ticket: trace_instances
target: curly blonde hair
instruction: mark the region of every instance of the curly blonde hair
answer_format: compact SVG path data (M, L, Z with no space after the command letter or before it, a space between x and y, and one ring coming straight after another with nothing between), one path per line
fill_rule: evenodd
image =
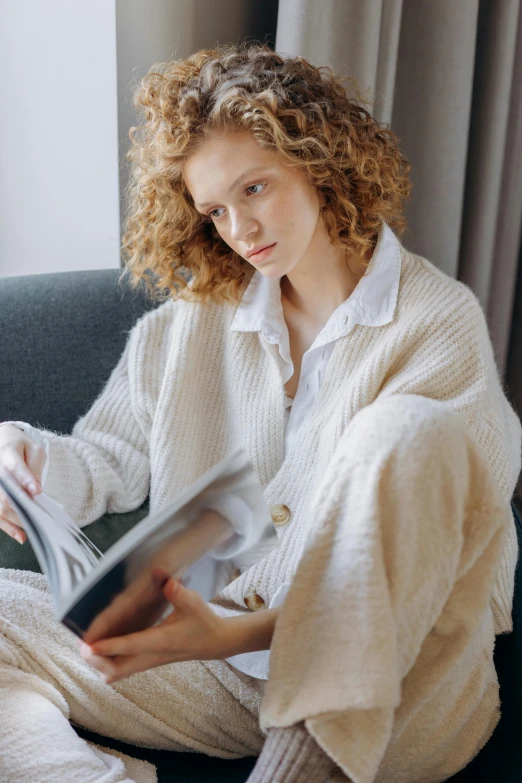
M316 67L300 56L282 57L264 43L252 42L201 50L186 59L153 65L134 93L134 107L144 115L144 124L130 129L131 146L125 157L130 161L129 181L125 191L126 215L122 249L126 273L135 289L142 282L155 300L181 297L197 301L238 302L254 268L223 241L216 228L195 207L182 175L183 164L212 131L243 130L251 131L261 147L279 152L283 164L300 167L325 198L323 217L331 244L344 248L360 265L359 273L364 275L369 251L375 246L382 219L401 237L407 224L400 207L410 193L410 165L399 149L399 138L385 124L379 124L362 105L364 101L357 83L349 77L338 77L329 66ZM342 80L349 79L357 98L348 98Z

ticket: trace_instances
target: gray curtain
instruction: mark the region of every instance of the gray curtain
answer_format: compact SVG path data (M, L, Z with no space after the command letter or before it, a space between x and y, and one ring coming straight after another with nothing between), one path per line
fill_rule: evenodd
M283 55L302 55L317 65L330 65L340 74L354 77L370 98L369 109L379 121L388 123L401 139L401 146L412 165L413 192L406 209L409 229L402 239L407 248L424 256L450 275L467 283L477 293L487 317L499 368L508 395L522 419L522 273L520 264L522 209L522 0L320 0L178 0L154 0L120 0L117 4L119 94L123 95L153 61L185 56L196 49L222 42L257 39L266 41ZM120 101L120 152L126 149L128 128L134 121L127 100Z
M412 164L413 193L406 210L409 229L403 240L408 248L427 257L448 274L467 283L478 296L486 314L500 371L507 393L522 418L522 283L519 279L522 215L522 9L520 0L339 0L279 0L276 50L283 54L301 54L316 64L327 64L354 78L373 95L372 113L399 135L404 152Z

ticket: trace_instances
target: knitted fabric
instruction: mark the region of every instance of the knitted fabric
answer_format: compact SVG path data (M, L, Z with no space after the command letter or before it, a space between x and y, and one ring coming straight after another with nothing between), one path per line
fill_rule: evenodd
M483 311L471 290L401 246L401 277L394 320L382 327L355 326L350 333L336 342L318 398L312 406L290 450L284 455L285 395L277 346L262 347L259 334L229 330L237 306L168 301L141 318L130 333L123 355L98 399L76 424L70 437L43 430L50 443L49 469L44 489L83 527L105 513L125 512L141 505L150 490L151 513L170 502L203 473L238 445L246 448L259 475L268 505L284 503L291 511L290 525L278 528L280 546L254 566L238 563L243 572L214 601L215 609L227 614L246 610L245 594L254 591L268 604L281 584L292 580L312 520L308 514L314 493L325 474L340 438L355 414L378 398L401 394L416 394L441 401L460 416L486 456L506 504L510 502L520 469L521 425L501 386ZM492 601L496 633L510 631L514 573L518 552L515 525L510 529Z
M237 563L241 573L211 602L216 613L227 615L248 611L247 597L256 594L256 608L268 605L282 583L293 583L277 622L271 650L271 670L259 718L263 732L304 722L309 733L354 783L406 783L418 774L438 783L463 767L489 738L499 717L498 683L493 663L494 634L509 630L517 545L509 504L520 469L521 426L501 387L483 312L471 290L400 246L401 273L393 319L380 327L358 324L335 343L320 390L287 453L284 449L285 399L278 346L262 344L258 333L231 330L236 306L169 301L142 317L130 334L124 353L97 401L67 437L49 431L50 460L44 489L84 526L107 512L127 511L141 504L149 490L152 513L171 500L238 445L246 449L260 478L267 503L288 507L286 524L276 526L280 546L254 563Z
M324 783L335 764L310 736L302 723L291 727L282 729L276 728L269 730L264 746L254 769L248 779L248 783Z

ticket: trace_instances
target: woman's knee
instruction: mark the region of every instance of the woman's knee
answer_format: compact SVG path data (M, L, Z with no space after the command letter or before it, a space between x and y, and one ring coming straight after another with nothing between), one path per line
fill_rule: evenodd
M379 398L359 411L350 422L345 435L350 441L350 449L356 448L358 459L371 458L380 452L396 449L410 451L417 442L422 443L423 453L432 450L436 453L448 449L461 451L463 458L471 436L463 420L449 405L440 401L413 394L399 394Z

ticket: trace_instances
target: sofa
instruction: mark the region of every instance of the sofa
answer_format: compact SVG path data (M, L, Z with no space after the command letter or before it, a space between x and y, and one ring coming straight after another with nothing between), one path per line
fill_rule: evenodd
M132 291L129 286L118 282L119 269L44 274L0 279L0 420L24 420L36 426L68 434L78 418L89 409L122 353L130 328L143 313L157 305L141 290ZM522 566L519 561L516 578L513 633L496 637L495 663L499 677L502 706L502 717L491 739L467 768L451 778L452 783L522 783L522 745L517 734L522 723ZM81 736L157 764L159 783L201 783L246 781L256 758L224 760L193 753L159 751L127 745L75 727ZM125 514L107 514L91 524L85 532L103 552L148 513L148 498L141 507ZM0 531L0 567L41 571L29 544L20 545ZM517 509L512 507L519 540L522 546L522 527Z

